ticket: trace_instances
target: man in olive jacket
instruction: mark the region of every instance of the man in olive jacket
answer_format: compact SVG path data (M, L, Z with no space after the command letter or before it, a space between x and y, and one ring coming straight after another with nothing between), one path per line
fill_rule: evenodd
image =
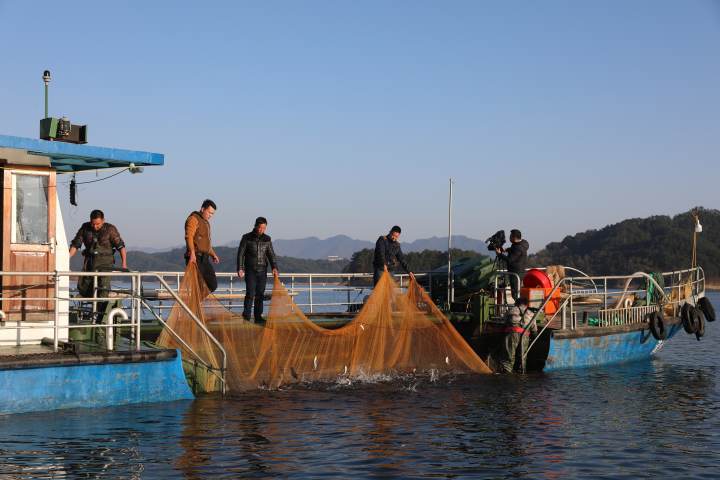
M243 315L246 320L250 320L254 305L254 317L256 321L262 322L263 302L267 279L267 267L269 262L274 277L278 275L276 259L270 236L266 235L267 221L264 217L258 217L255 222L254 229L242 237L237 254L237 273L240 278L245 278L246 286Z
M85 248L82 254L84 256L83 271L87 272L98 271L111 271L114 267L114 254L117 250L120 254L123 269L127 269L127 256L124 242L115 226L105 221L104 213L100 210L93 210L90 215L90 222L83 223L70 245L69 256L73 257L84 244ZM81 275L78 279L78 291L82 297L93 297L95 285L94 277ZM111 285L109 276L98 276L97 281L97 297L102 298L108 297ZM101 304L97 307L102 310Z

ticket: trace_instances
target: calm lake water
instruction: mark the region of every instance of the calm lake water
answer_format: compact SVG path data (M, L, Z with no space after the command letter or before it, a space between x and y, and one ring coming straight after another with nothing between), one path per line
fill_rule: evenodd
M718 478L720 474L720 391L718 387L720 322L708 325L706 336L700 342L681 332L655 359L605 368L520 376L458 377L431 382L402 381L254 392L229 399L206 397L194 401L104 409L76 410L0 417L0 478L238 478L245 477L346 478L350 477L533 478ZM720 311L720 294L710 294L715 306Z

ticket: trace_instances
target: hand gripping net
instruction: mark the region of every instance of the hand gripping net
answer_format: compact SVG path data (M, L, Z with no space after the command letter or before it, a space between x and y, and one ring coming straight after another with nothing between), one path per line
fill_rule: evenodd
M232 391L245 390L262 386L277 388L285 384L299 382L331 382L343 377L364 379L395 374L490 373L489 369L457 332L445 316L414 280L404 293L386 272L358 314L344 326L336 329L326 329L315 324L294 304L287 290L279 280L275 279L267 321L264 326L254 324L231 312L214 297L210 296L194 265L189 264L180 289L180 298L222 344L227 353L226 385ZM172 309L167 323L205 363L217 369L221 366L221 354L208 337L179 304ZM158 341L163 346L182 349L185 360L195 357L165 328Z

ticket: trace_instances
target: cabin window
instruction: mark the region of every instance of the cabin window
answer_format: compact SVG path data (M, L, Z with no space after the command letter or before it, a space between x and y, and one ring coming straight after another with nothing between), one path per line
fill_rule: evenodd
M48 176L44 175L14 174L13 179L14 194L13 219L12 242L23 244L48 244Z

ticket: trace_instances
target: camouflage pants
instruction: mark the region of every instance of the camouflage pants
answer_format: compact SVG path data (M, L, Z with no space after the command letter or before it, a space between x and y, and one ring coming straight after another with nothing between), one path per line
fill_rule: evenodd
M525 370L525 361L522 357L523 353L527 351L529 344L529 337L520 333L513 332L506 334L497 359L497 368L500 373L513 373L516 359L520 365L521 371Z
M110 271L114 265L114 256L98 255L93 260L86 259L83 271ZM82 297L89 298L94 296L94 281L95 277L89 276L83 276L78 279L77 287L79 292ZM97 298L107 297L110 291L110 277L106 276L99 276L97 279Z

